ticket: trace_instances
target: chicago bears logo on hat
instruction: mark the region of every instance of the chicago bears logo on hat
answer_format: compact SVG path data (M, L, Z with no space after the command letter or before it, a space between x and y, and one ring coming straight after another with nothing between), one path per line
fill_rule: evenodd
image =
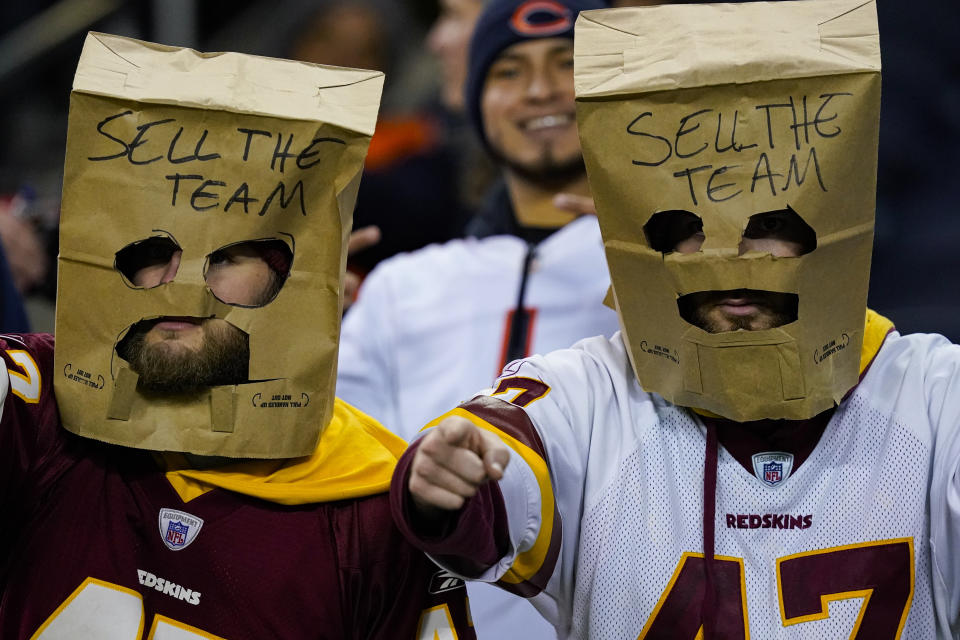
M572 12L565 6L552 0L531 0L520 5L515 11L510 21L511 28L519 34L527 36L544 37L565 32L570 29L573 23Z

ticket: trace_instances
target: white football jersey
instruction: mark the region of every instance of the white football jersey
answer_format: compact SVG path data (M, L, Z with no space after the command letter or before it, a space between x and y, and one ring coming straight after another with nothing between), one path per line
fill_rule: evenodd
M900 336L891 332L859 386L836 410L812 454L779 485L768 486L720 447L717 470L714 577L718 631L723 638L920 640L957 638L960 624L960 347L933 335ZM705 427L693 413L643 391L636 382L619 334L610 339L591 338L571 348L512 364L489 393L524 410L481 396L453 412L499 434L515 450L500 486L506 505L512 550L481 578L536 595L533 601L565 637L591 640L649 638L689 640L700 637L700 609L705 587L703 555Z

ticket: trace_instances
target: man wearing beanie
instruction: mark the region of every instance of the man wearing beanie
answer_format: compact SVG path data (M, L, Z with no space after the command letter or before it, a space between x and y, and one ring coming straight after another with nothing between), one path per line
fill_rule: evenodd
M381 264L366 278L358 299L344 318L339 358L337 395L379 420L404 438L413 439L423 426L477 388L487 386L512 360L569 346L584 337L613 334L617 327L616 314L601 303L610 285L596 217L559 209L554 201L558 194L590 197L575 123L573 73L573 27L579 11L604 7L600 0L493 0L479 17L470 48L465 105L478 136L502 169L502 180L488 195L485 206L469 227L470 237L391 258ZM553 638L555 633L528 603L488 585L470 585L471 607L479 638Z

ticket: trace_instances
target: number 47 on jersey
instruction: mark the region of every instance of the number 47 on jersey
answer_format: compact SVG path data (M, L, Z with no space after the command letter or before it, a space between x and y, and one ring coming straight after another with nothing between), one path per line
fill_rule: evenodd
M894 640L900 638L912 600L914 589L913 538L905 538L849 545L800 553L776 559L777 590L781 621L784 627L828 618L830 601L863 597L861 609L849 636L850 640ZM703 554L686 553L682 557L669 583L637 640L702 640L701 606L706 586ZM716 555L713 566L715 596L714 637L726 640L748 640L750 636L743 559Z

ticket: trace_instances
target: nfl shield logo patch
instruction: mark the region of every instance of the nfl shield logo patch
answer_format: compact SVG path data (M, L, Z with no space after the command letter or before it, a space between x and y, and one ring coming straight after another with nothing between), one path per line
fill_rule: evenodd
M779 483L782 479L782 471L783 465L779 463L771 461L763 465L764 477L764 481L773 484Z
M794 458L793 454L782 452L764 452L752 455L753 468L755 476L765 484L771 487L777 487L789 477L791 473Z
M178 551L190 545L195 539L203 524L203 520L195 516L179 510L165 508L160 510L159 517L159 526L161 538L166 546L173 551Z

